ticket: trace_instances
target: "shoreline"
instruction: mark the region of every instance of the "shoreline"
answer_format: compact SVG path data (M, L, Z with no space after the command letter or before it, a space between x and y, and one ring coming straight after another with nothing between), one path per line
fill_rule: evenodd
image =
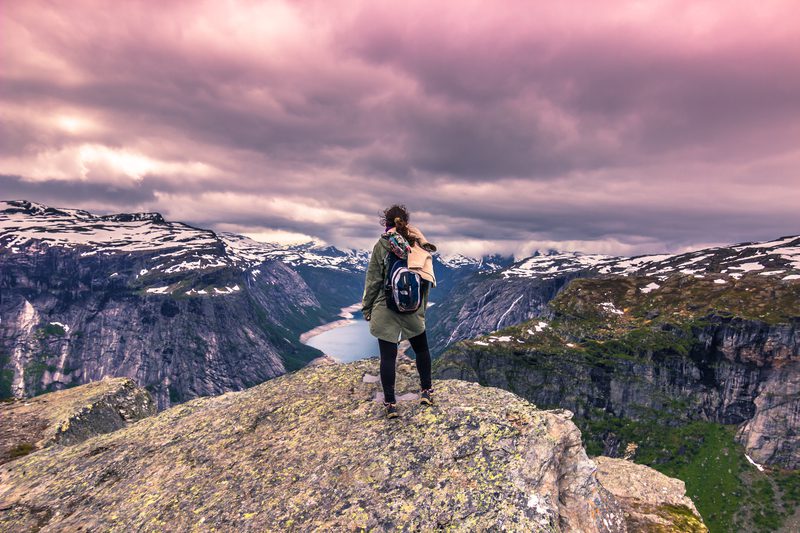
M325 332L341 327L353 324L356 321L352 319L343 319L321 325L301 334L299 339L302 344L307 344L308 340Z
M341 308L338 316L343 319L323 324L301 334L299 337L300 342L307 345L308 341L312 338L328 331L356 323L353 312L360 311L361 303L360 302ZM408 340L403 340L398 343L398 358L404 358L411 360L406 352L410 349L410 344ZM336 358L328 354L325 354L318 359L326 358L338 364L339 362Z
M347 326L355 323L353 312L359 310L361 305L360 302L341 308L340 312L337 316L342 317L342 320L338 320L321 325L299 335L299 341L303 344L307 344L308 340L325 332L341 327Z

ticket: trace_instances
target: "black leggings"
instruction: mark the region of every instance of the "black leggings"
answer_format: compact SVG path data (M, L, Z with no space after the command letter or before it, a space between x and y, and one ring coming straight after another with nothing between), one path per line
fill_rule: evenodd
M391 403L396 401L395 396L396 362L398 343L378 339L380 352L380 375L385 401ZM424 330L421 334L408 339L416 357L416 364L420 377L421 389L431 389L431 359L426 334Z

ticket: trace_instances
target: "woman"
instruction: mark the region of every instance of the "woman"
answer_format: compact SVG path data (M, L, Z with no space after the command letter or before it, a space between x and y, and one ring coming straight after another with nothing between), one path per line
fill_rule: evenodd
M380 373L387 418L398 417L394 388L396 359L399 340L408 339L415 354L421 384L420 403L432 405L431 360L425 329L425 314L430 286L435 284L429 252L435 251L436 247L427 241L420 231L409 224L409 213L404 205L394 205L383 212L381 219L385 232L374 246L368 267L362 303L362 314L370 324L370 333L378 339L380 354ZM421 290L421 304L417 310L411 313L399 313L387 307L384 283L386 272L387 254L393 253L392 248L405 241L410 247L407 266L422 277Z

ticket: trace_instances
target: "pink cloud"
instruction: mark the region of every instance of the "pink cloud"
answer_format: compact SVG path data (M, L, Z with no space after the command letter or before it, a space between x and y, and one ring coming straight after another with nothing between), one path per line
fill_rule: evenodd
M0 186L4 194L81 207L157 210L202 224L314 235L342 245L364 245L374 236L373 216L386 202L405 201L444 240L483 250L513 251L554 243L610 252L678 250L700 243L766 238L798 231L800 215L788 199L800 197L800 22L790 2L558 2L534 6L528 2L122 2L72 1L61 5L31 1L3 7L0 56ZM297 206L304 203L312 213L326 213L340 225L327 225L300 215L300 208L266 212L268 205ZM225 198L204 210L207 198Z

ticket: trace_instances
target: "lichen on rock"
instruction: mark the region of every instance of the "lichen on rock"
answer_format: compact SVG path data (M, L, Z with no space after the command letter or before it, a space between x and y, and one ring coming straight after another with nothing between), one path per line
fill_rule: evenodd
M595 463L585 455L578 430L566 411L543 411L512 393L456 380L434 380L435 406L421 406L415 401L399 401L400 419L385 420L379 401L380 382L364 377L378 375L376 358L347 364L308 367L244 391L192 400L118 431L73 446L45 449L0 467L0 529L50 528L70 530L80 525L99 530L227 530L278 531L403 530L626 531L625 516L617 499L597 481ZM413 396L420 386L412 361L403 359L398 364L397 394Z
M76 444L96 435L117 430L129 423L156 414L155 402L148 392L138 387L130 378L109 378L80 386L27 399L0 403L0 464L4 463L31 452L54 444L69 445ZM23 455L22 450L28 451Z
M633 463L627 460L604 457L596 457L595 461L598 467L597 476L602 485L614 495L623 507L626 518L626 523L630 532L646 532L657 531L665 533L707 533L708 531L692 500L685 495L686 491L684 482L664 475L646 466Z

